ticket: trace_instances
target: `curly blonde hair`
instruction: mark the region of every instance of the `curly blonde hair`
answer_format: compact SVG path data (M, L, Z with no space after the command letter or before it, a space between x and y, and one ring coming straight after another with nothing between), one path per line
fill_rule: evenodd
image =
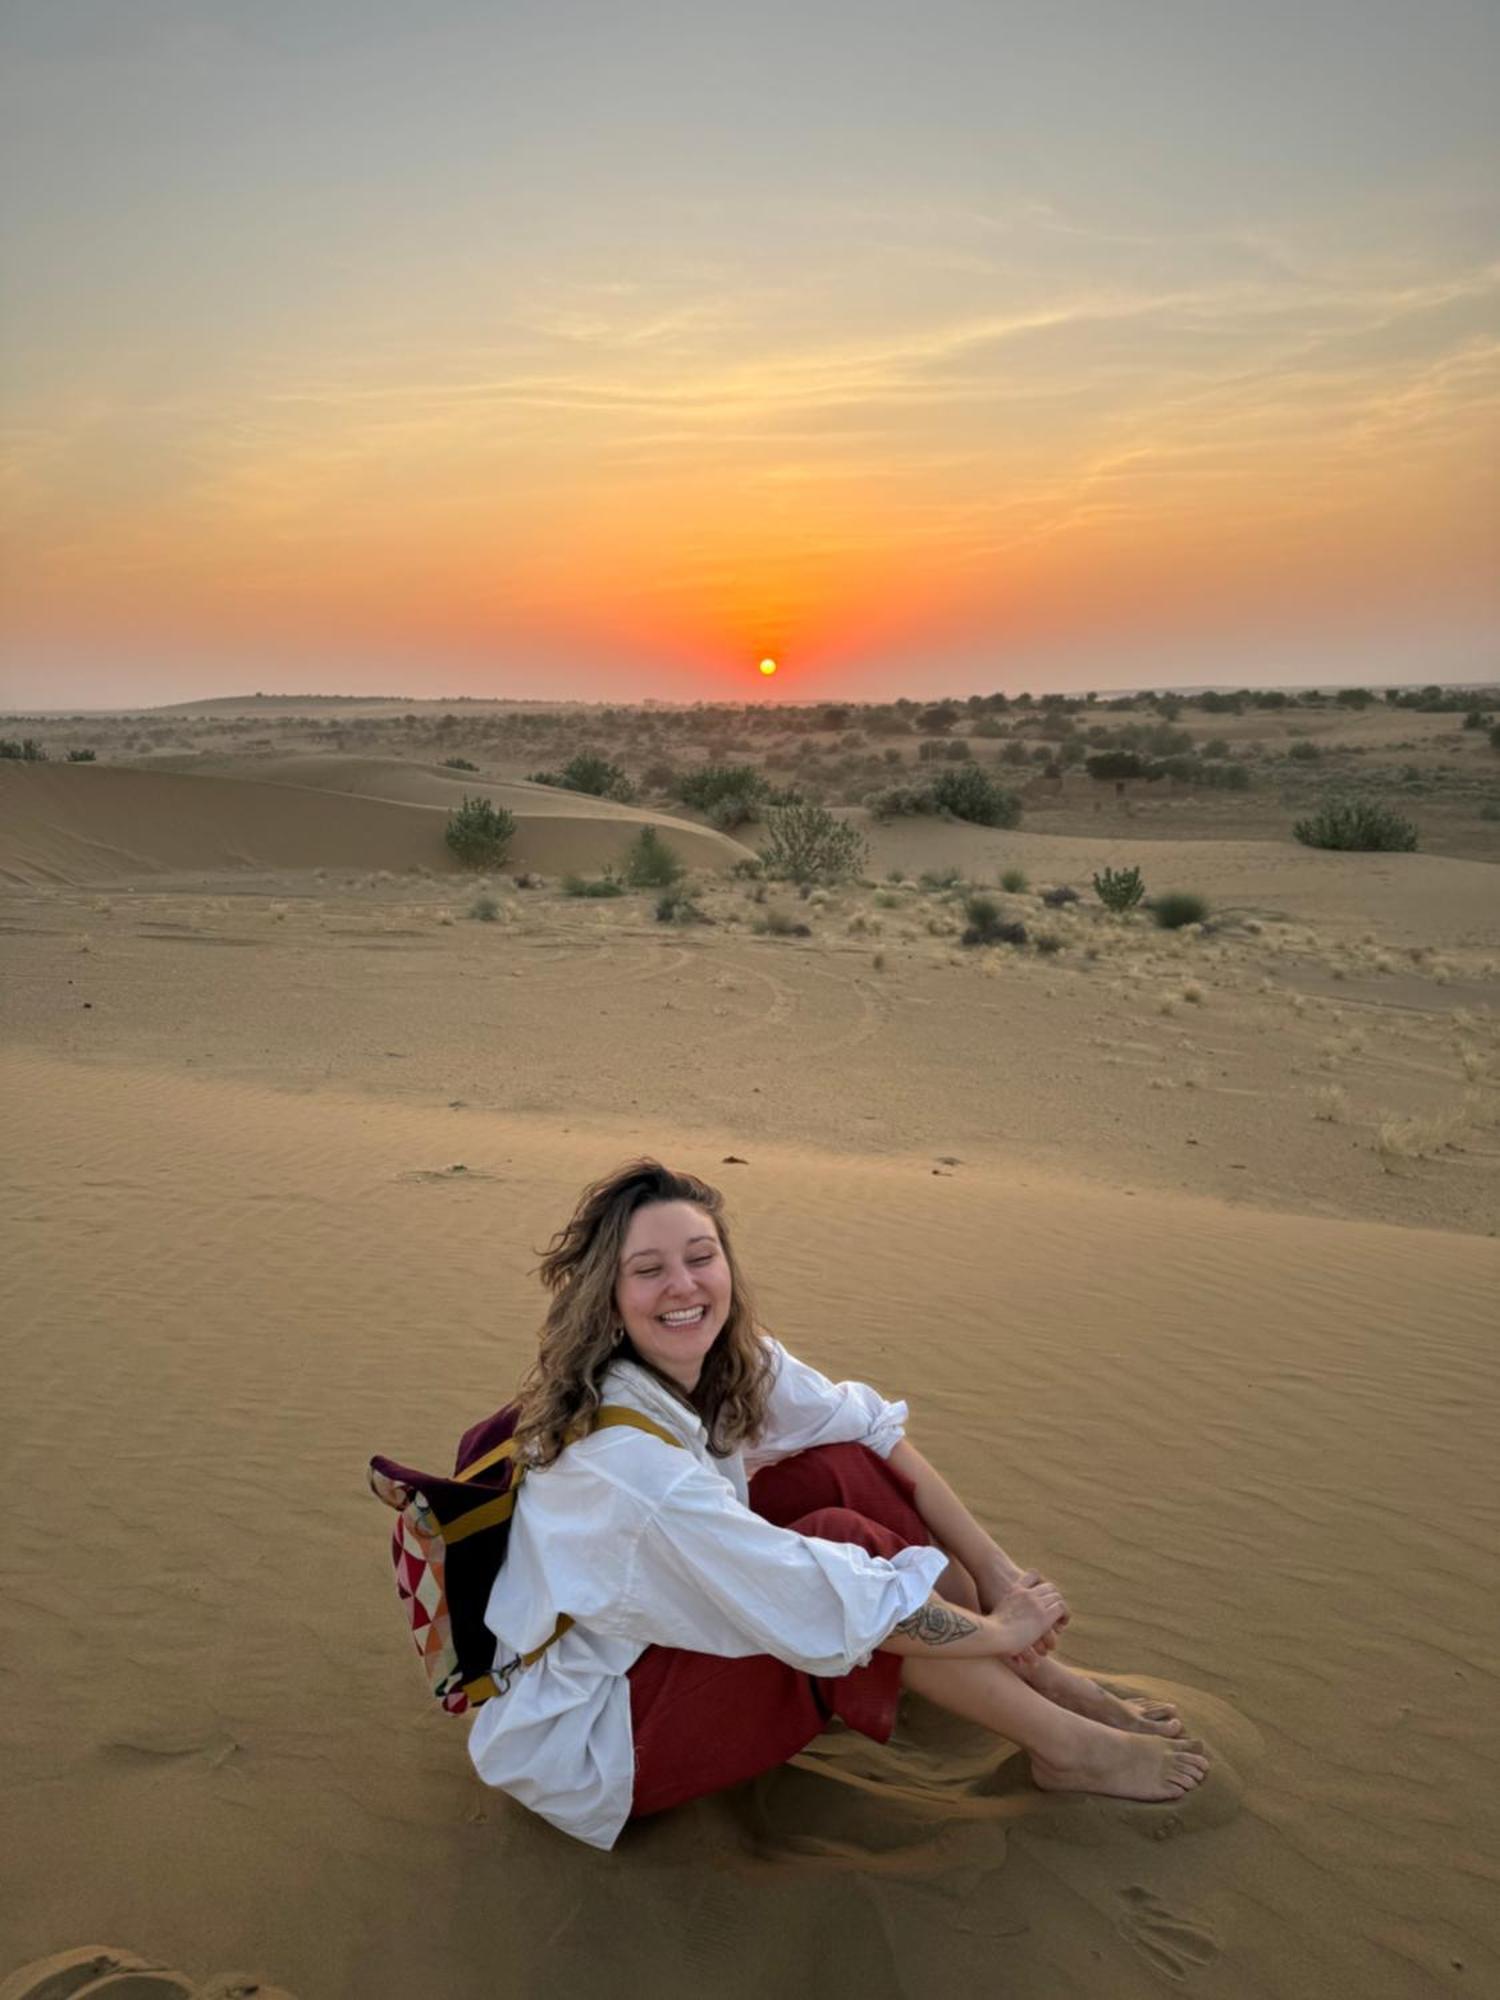
M538 1270L553 1297L539 1335L539 1355L517 1392L523 1408L515 1433L518 1460L534 1467L550 1464L600 1405L602 1378L618 1351L626 1353L694 1411L707 1428L709 1449L720 1458L761 1432L771 1385L772 1355L758 1329L749 1291L735 1260L721 1192L692 1175L673 1171L654 1159L633 1160L585 1189L569 1222L552 1239ZM617 1351L613 1335L619 1319L614 1296L624 1242L633 1216L643 1207L670 1201L687 1201L713 1220L731 1277L731 1306L726 1322L703 1362L698 1384L691 1394L626 1345Z

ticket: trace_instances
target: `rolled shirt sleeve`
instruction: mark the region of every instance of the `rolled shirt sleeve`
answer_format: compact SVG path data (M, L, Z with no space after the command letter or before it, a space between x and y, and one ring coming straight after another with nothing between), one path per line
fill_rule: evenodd
M835 1382L792 1355L778 1341L771 1341L777 1362L761 1437L744 1452L747 1473L807 1449L830 1444L861 1443L884 1459L903 1437L910 1409L905 1401L888 1402L875 1388L858 1381Z
M683 1470L655 1507L643 1515L617 1588L583 1615L602 1634L730 1657L767 1653L811 1674L836 1677L868 1663L875 1648L905 1618L927 1601L948 1560L941 1549L911 1546L887 1561L861 1547L778 1528L741 1505L721 1479L697 1463Z

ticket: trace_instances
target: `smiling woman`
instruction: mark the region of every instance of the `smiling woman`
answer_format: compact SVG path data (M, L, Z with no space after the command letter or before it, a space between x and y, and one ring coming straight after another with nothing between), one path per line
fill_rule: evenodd
M907 1406L858 1381L833 1382L793 1356L756 1322L718 1190L652 1160L636 1160L587 1189L540 1268L552 1297L512 1438L525 1473L483 1619L507 1668L473 1720L469 1749L479 1776L576 1838L610 1849L628 1822L742 1782L791 1760L837 1718L879 1743L890 1739L903 1686L1027 1748L1040 1786L1173 1801L1200 1782L1207 1765L1170 1708L1128 1704L1050 1657L1069 1610L1056 1586L1011 1561L904 1435Z

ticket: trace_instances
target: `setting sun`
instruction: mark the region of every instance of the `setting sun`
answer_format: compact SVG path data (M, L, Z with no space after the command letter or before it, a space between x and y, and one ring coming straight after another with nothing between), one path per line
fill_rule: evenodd
M759 672L765 676L773 676L777 670L777 661L767 658L761 660L759 664Z

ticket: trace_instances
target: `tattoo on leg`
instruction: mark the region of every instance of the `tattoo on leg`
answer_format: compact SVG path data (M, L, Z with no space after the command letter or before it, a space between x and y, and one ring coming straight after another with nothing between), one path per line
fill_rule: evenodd
M973 1633L979 1628L973 1621L939 1603L929 1602L897 1624L896 1630L907 1633L928 1645L941 1646Z

